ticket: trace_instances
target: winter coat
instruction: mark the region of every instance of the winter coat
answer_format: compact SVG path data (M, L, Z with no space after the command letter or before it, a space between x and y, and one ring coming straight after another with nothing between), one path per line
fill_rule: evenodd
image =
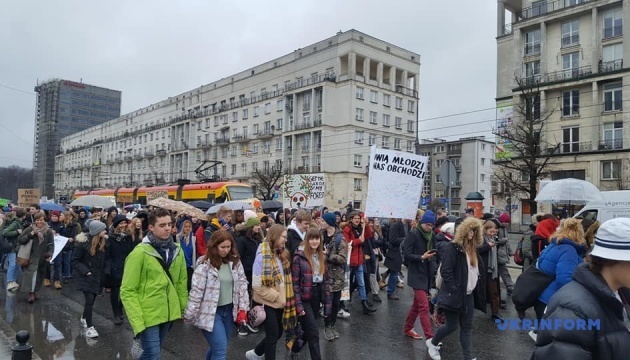
M78 280L78 289L87 293L98 294L101 288L104 284L105 272L105 252L101 252L98 247L93 255L90 254L92 239L87 233L81 233L76 237L75 242L76 242L74 251L72 255L72 267L81 276ZM86 274L91 273L90 276Z
M537 234L534 234L531 238L531 251L533 259L535 260L540 256L541 252L545 249L548 244L548 239L545 238Z
M107 276L105 278L105 287L119 287L122 281L126 257L130 254L134 247L130 235L126 233L117 233L111 232L107 240L105 252L105 267Z
M347 266L347 260L348 252L347 243L345 239L338 228L335 228L335 232L332 237L328 237L325 230L322 232L323 236L323 239L329 239L327 243L324 243L327 253L326 260L327 265L326 270L328 278L327 287L327 291L331 292L335 292L343 290L345 283L345 274ZM339 246L336 241L339 236Z
M184 313L184 319L199 328L212 333L219 300L220 292L220 287L219 270L206 261L200 261L196 267L192 277L192 283L189 297L186 309ZM233 281L232 292L232 312L234 323L240 310L249 311L249 297L247 289L247 282L242 264L240 261L235 264L229 261L229 267L231 271Z
M254 302L268 306L277 309L283 309L286 304L286 292L284 284L284 274L282 264L279 258L275 257L274 259L277 263L282 277L283 282L280 284L275 284L271 287L262 285L262 280L261 278L263 266L262 251L260 245L257 250L256 256L253 269L253 277L252 281L253 297Z
M62 222L56 221L58 222L48 222L49 227L53 230L54 234L60 234L60 231L64 224Z
M188 278L185 259L179 245L175 243L173 259L168 269L170 277L165 272L159 260L161 256L146 237L135 247L126 259L120 291L120 297L123 303L130 324L135 336L149 327L180 319L186 307L188 296L187 286Z
M582 261L586 250L585 245L580 245L569 239L564 239L558 240L554 238L540 256L537 263L537 268L547 274L555 277L554 281L544 290L539 298L540 301L547 304L552 296L562 287L571 281L573 272Z
M442 279L442 284L438 294L438 307L451 311L462 312L466 312L465 301L469 273L466 255L462 247L458 244L442 241L438 251L441 260L440 271ZM485 312L485 287L480 286L482 281L481 272L484 268L478 253L477 253L477 264L479 271L476 288L472 291L475 297L475 308L477 308L477 301L484 305L479 309Z
M75 239L82 231L80 225L76 221L72 221L71 223L67 225L65 224L60 228L59 235L69 238ZM74 249L74 241L68 241L64 247L62 251L66 252Z
M361 224L358 229L354 230L352 226L353 225L349 224L344 227L343 232L344 237L347 241L350 246L351 244L350 265L352 267L356 267L361 266L364 262L364 257L362 243L359 239L362 229ZM369 226L365 228L364 239L368 239L372 237L372 232Z
M302 242L303 240L299 233L299 231L296 226L292 222L287 229L287 235L286 248L289 252L292 260L294 258L295 252Z
M252 238L248 237L246 233L243 234L236 238L236 242L237 248L248 282L252 282L252 272L257 250L260 242Z
M527 269L533 263L532 244L532 237L534 234L535 226L530 225L529 229L523 234L522 250L522 254L524 261L523 269Z
M299 315L304 309L304 302L308 302L312 299L316 284L313 281L313 270L305 255L303 246L299 246L296 252L291 265L293 287L296 303L296 310ZM324 316L327 317L332 313L332 297L331 293L325 285L328 281L328 275L324 268L320 297L321 301L324 305Z
M25 245L29 243L29 241L33 241L33 242L29 259L29 264L26 268L26 271L32 272L37 271L44 271L50 263L44 259L47 257L52 256L54 249L54 236L52 230L47 230L44 235L44 240L41 244L37 235L30 236L35 225L32 225L23 230L22 234L18 238L18 243L21 245Z
M13 252L16 252L19 244L17 240L19 236L18 230L23 229L23 224L21 219L15 218L9 223L5 225L2 234L8 241L12 243L14 247Z
M409 226L408 224L404 224L400 219L390 226L389 233L389 238L387 251L385 257L384 266L391 271L398 272L402 271L402 266L403 262L402 255L400 249L405 239L405 226Z
M500 228L499 231L497 241L497 255L498 265L507 265L510 261L510 257L512 254L511 248L509 242L509 235L505 228Z
M429 260L422 260L422 255L433 248L432 242L427 238L425 233L417 228L413 228L407 235L404 241L404 259L407 264L408 272L407 279L408 285L414 289L427 291L433 287L434 281L432 276L435 272L436 267L433 261ZM433 236L433 232L429 233Z
M197 254L200 258L201 257L206 255L207 244L205 238L205 230L203 226L199 226L195 232L194 232L196 240L197 250Z
M217 218L213 218L212 220L204 230L204 235L205 243L207 244L213 233L218 230L222 229L222 225L219 222Z
M624 322L624 305L616 297L601 275L595 274L588 269L588 264L579 264L572 276L572 281L564 286L550 299L545 312L544 319L564 321L582 319L588 324L589 320L600 320L599 329L589 329L577 331L561 328L550 330L538 330L536 346L530 359L589 359L626 359L630 353L630 337L627 326ZM630 298L630 291L620 288L619 293L622 299L627 303Z
M362 245L363 249L362 249L364 256L364 273L368 274L375 274L376 272L377 258L374 252L376 247L374 244L374 237L366 238Z

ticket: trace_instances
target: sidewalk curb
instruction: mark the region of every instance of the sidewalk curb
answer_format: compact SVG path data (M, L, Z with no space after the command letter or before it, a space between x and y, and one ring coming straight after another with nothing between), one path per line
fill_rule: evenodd
M0 342L6 342L9 346L16 343L15 336L16 338L16 333L10 325L6 323L4 319L0 318L0 338L1 336ZM32 355L32 360L42 360L40 356L33 350Z

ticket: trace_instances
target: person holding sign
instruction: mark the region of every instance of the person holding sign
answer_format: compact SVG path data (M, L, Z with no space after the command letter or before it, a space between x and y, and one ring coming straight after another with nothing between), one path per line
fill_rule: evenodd
M348 217L350 221L344 228L343 233L344 237L351 246L350 263L350 273L351 283L355 283L360 296L364 314L374 313L377 310L368 303L364 279L364 269L363 265L364 261L363 246L364 241L372 236L372 232L370 228L366 226L365 221L358 211L352 211ZM351 294L353 289L351 285Z
M17 254L18 260L18 264L23 268L23 282L22 287L29 290L28 304L33 304L37 297L37 293L40 289L45 275L46 269L52 256L54 245L54 236L52 231L47 224L43 214L37 214L33 216L34 222L22 232L18 239L21 246Z

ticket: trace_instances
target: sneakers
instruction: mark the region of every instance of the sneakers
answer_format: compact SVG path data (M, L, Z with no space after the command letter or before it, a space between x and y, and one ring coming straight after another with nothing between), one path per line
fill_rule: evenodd
M340 309L338 312L337 316L341 318L347 318L351 316L351 314L343 309Z
M247 351L245 354L247 360L264 360L264 355L260 355L260 356L256 354L254 349Z
M19 284L16 284L18 283L14 281L10 281L7 285L7 291L15 291L19 288Z
M335 337L331 327L325 327L324 331L325 339L329 341L335 340L334 339Z
M238 326L238 335L241 336L246 336L248 335L248 331L247 327L243 324L242 324Z
M95 328L92 326L86 330L86 337L91 338L95 338L99 337L99 335Z
M537 340L537 332L536 334L535 330L530 330L529 332L529 336L534 340L535 343Z
M87 324L85 319L82 316L80 319L81 324L83 328L87 328Z
M387 285L382 279L378 284L380 288L380 289L384 289Z
M381 303L382 301L378 294L373 294L372 298L374 302Z
M390 300L398 300L400 299L398 295L394 294L390 295L389 295L386 297Z
M335 339L338 339L340 336L338 332L334 326L334 324L331 328L332 331Z
M243 325L245 325L248 331L252 333L257 333L259 332L259 328L252 325L248 322L243 322Z
M47 287L51 286L51 281L48 279L44 279L43 284L44 287Z
M404 281L399 281L397 285L398 288L404 288Z
M440 347L432 344L431 339L429 339L425 341L428 349L428 353L431 359L436 360L441 360L440 349Z
M54 282L54 285L55 289L59 290L62 289L62 285L60 281L58 280Z
M413 329L407 331L405 331L404 334L409 337L420 340L422 339L422 336Z

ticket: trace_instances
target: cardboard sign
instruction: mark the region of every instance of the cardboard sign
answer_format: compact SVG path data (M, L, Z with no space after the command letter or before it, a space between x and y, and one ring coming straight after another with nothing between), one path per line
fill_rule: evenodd
M159 198L168 198L168 191L166 190L151 190L146 192L146 198L147 202Z
M34 189L18 189L18 207L23 208L28 208L31 204L40 204L40 188Z
M324 194L325 188L324 173L315 173L317 174L289 175L284 177L283 189L283 207L291 209L297 209L306 207L311 208L324 205Z
M428 159L427 157L399 151L378 149L374 145L371 149L367 201L365 214L369 217L414 219L421 196L425 173L427 169Z

